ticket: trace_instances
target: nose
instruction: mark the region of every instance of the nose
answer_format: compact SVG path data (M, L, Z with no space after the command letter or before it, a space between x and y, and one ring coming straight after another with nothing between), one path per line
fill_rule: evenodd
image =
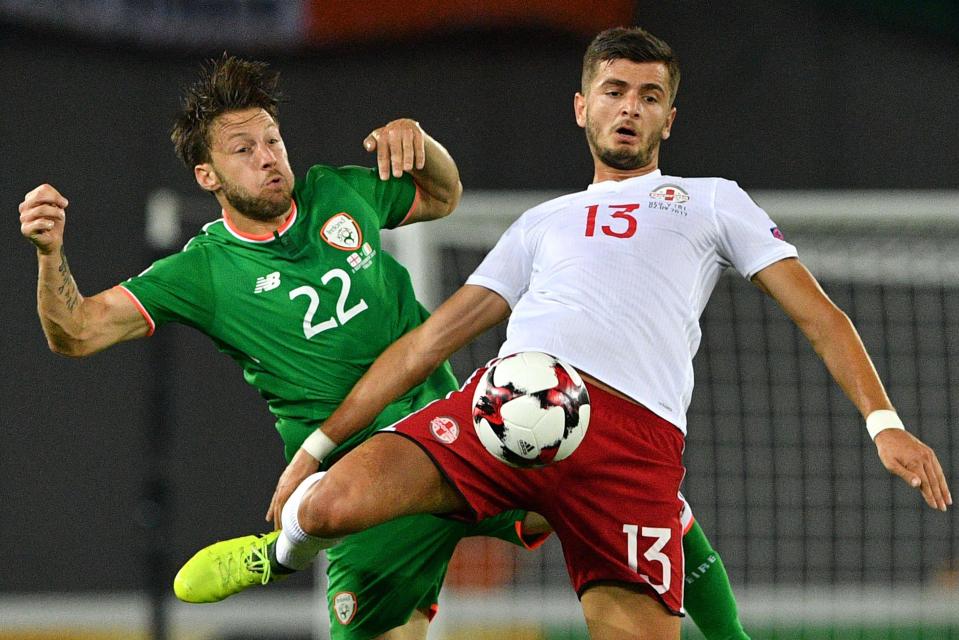
M621 110L622 115L634 118L639 117L640 113L640 107L641 101L639 96L631 93L624 94Z
M271 167L277 163L277 155L274 150L274 149L267 145L261 145L259 149L259 159L263 168L267 168Z

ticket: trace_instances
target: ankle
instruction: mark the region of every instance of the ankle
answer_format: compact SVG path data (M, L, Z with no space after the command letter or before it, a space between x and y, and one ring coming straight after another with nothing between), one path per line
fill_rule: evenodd
M277 546L277 541L282 538L282 535L268 545L267 553L272 573L281 575L293 573L297 571L297 569L289 567L281 563L277 558L276 548Z

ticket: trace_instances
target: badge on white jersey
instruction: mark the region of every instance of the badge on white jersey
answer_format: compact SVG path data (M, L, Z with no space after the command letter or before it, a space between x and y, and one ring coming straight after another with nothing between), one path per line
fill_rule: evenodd
M362 244L362 232L353 218L345 212L340 212L328 219L321 229L321 237L330 245L340 250L353 251L359 248Z
M349 624L355 616L357 609L357 600L355 595L351 592L338 592L333 599L333 609L336 617L340 624L345 625Z
M654 199L668 202L683 203L687 202L690 198L689 194L683 189L677 185L669 184L665 184L650 192L649 196Z

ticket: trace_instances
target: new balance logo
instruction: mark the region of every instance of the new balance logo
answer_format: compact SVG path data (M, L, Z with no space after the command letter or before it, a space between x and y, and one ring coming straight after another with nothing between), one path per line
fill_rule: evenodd
M256 279L256 284L254 290L255 294L272 290L280 286L280 272L274 272Z

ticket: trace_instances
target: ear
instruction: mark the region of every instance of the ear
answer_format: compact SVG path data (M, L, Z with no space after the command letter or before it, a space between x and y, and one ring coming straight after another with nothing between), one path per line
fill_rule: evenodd
M574 110L576 122L581 128L585 128L586 124L586 98L581 93L577 92L574 97Z
M676 117L677 111L675 107L672 107L670 113L667 118L663 130L662 135L662 139L665 140L669 138L671 134L671 129Z
M194 169L195 178L199 186L203 189L212 192L217 191L221 185L218 177L211 163L204 163L195 166Z

